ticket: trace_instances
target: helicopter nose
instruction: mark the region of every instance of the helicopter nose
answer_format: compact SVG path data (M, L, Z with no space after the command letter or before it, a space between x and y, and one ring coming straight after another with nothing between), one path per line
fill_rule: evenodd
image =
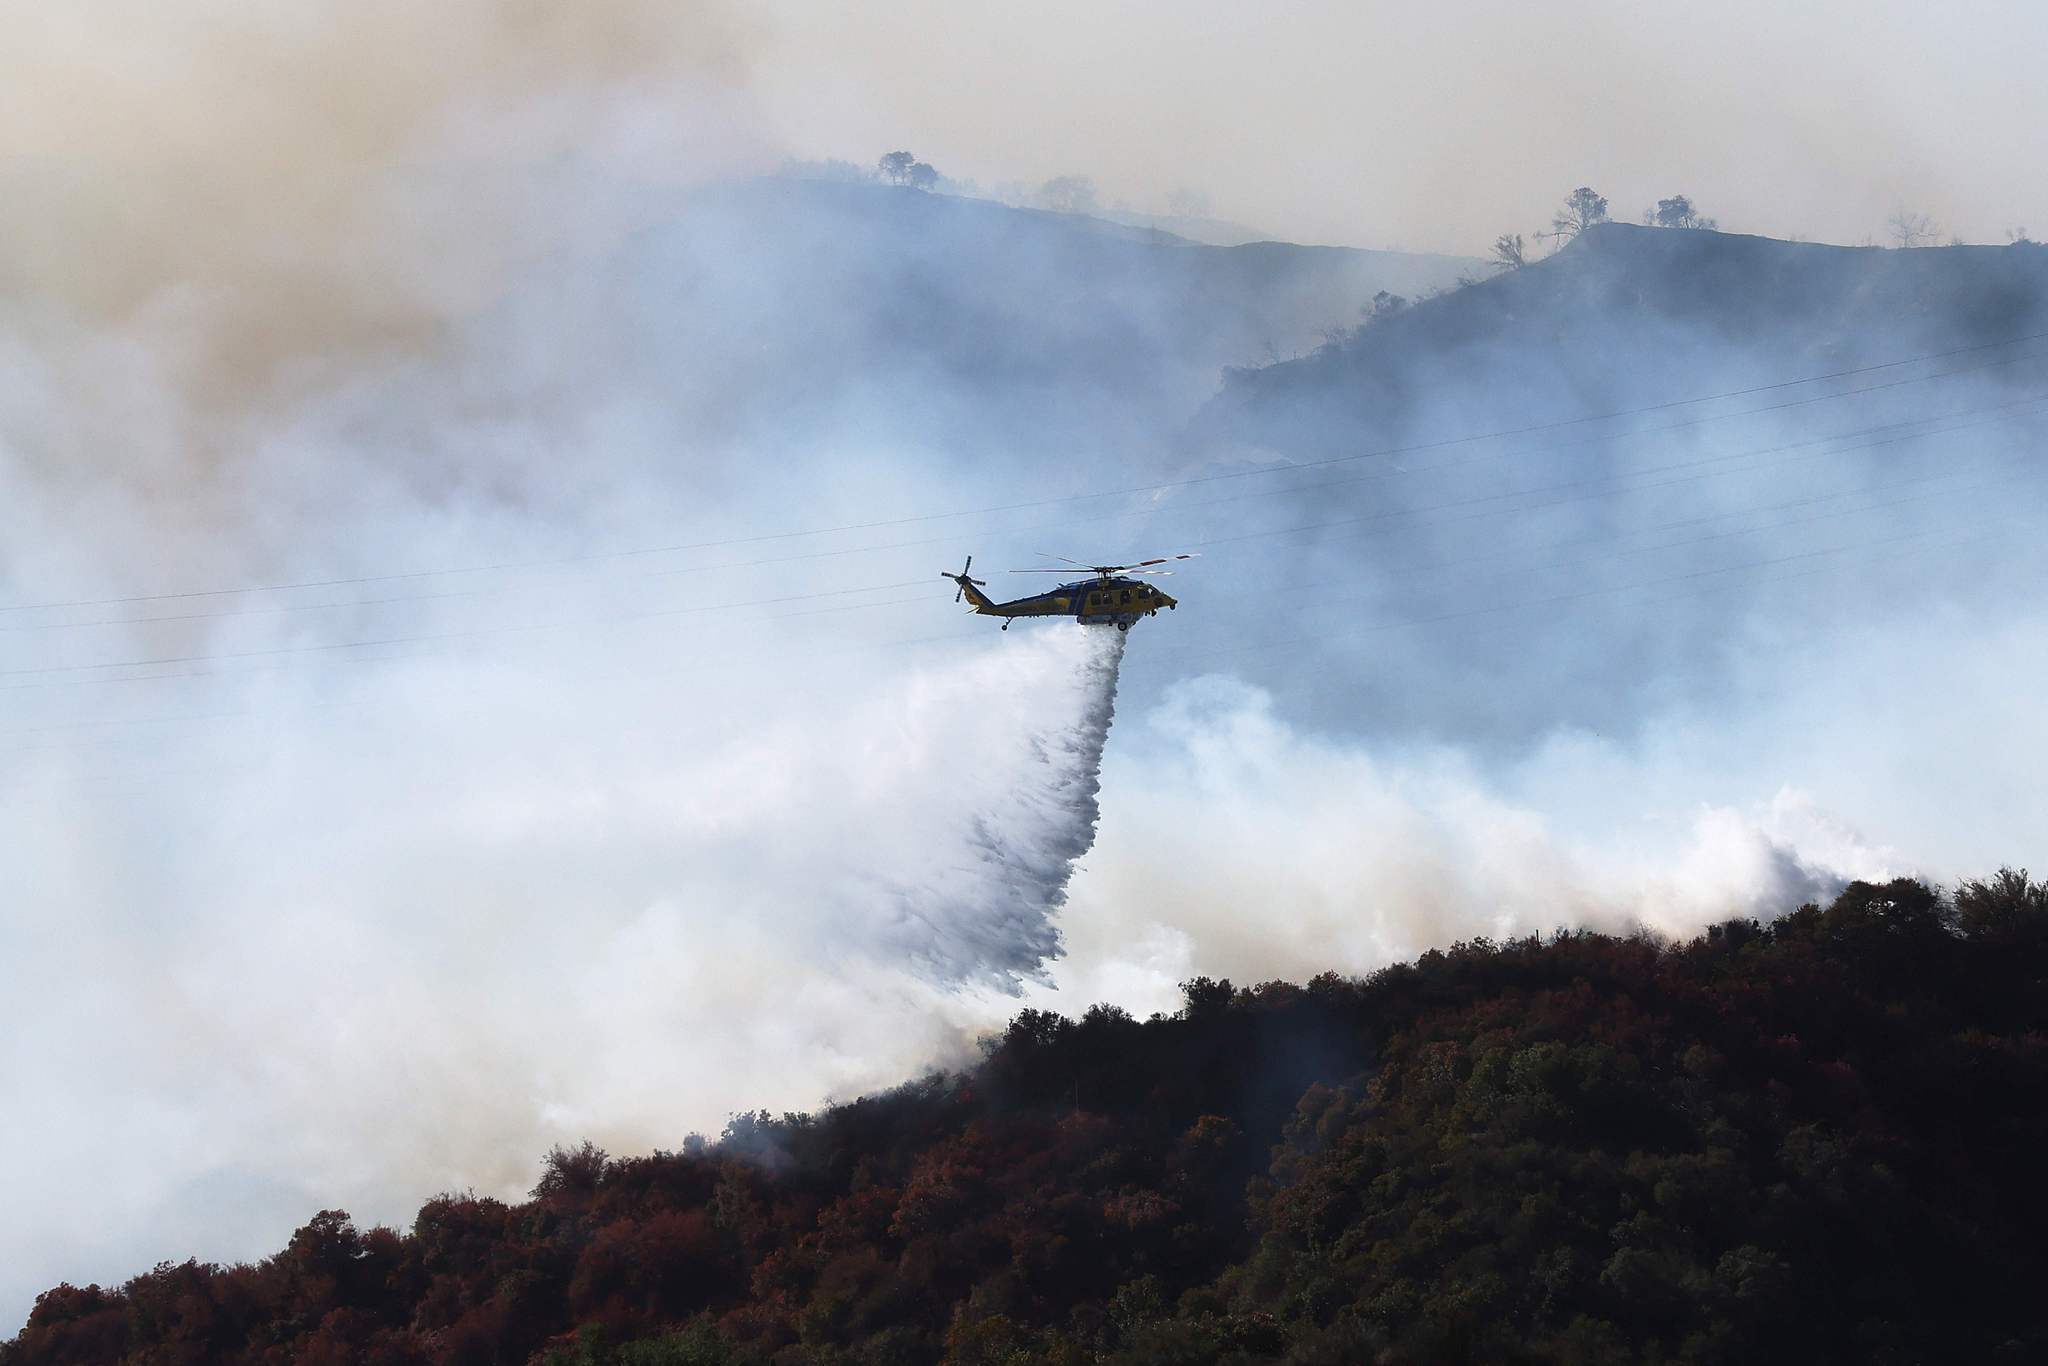
M1177 600L1163 592L1155 591L1157 605L1170 609L1177 607Z

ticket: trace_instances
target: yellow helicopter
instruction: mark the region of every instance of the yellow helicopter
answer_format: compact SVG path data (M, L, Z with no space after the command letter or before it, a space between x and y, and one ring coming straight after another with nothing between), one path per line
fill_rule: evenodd
M1171 574L1171 570L1150 567L1196 558L1191 554L1180 554L1123 565L1090 566L1055 555L1044 556L1090 571L1092 577L1076 579L1044 593L999 603L980 591L987 581L970 578L972 555L968 556L961 572L942 574L957 583L956 603L964 597L974 613L1002 617L1005 631L1016 618L1070 616L1083 625L1113 625L1125 632L1137 621L1163 608L1176 609L1177 600L1138 577ZM1009 572L1072 574L1069 568L1018 569Z

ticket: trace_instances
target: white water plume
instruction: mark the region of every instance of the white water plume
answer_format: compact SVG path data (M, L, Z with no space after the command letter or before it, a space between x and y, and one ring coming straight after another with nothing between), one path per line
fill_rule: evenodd
M916 880L899 883L894 900L901 914L890 941L937 976L948 979L985 976L1012 987L1019 977L1042 977L1041 966L1062 952L1052 916L1064 905L1073 868L1094 842L1103 751L1110 731L1126 637L1121 631L1063 625L987 657L979 667L946 680L949 688L976 694L996 684L1029 696L1028 715L1011 734L982 736L1013 751L1014 762L990 770L977 765L980 794L954 814L965 823L965 856L925 870Z

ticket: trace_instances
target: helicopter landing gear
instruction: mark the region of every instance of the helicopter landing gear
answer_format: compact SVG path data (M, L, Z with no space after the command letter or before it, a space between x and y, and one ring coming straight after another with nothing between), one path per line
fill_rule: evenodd
M1120 632L1128 632L1131 626L1131 622L1127 621L1118 621L1117 626Z

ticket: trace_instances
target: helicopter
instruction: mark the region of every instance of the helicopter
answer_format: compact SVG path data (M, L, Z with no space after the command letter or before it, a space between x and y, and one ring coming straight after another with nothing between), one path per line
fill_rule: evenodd
M1005 602L996 602L980 591L987 582L970 577L972 558L969 554L961 572L941 575L957 583L956 603L965 598L974 613L1001 617L1006 631L1014 619L1025 617L1073 617L1081 625L1114 625L1121 631L1128 631L1133 623L1162 609L1177 609L1177 600L1138 577L1167 574L1174 571L1152 567L1197 557L1188 553L1143 560L1129 565L1088 565L1056 555L1043 555L1089 571L1092 577L1077 579L1042 593ZM1071 569L1054 567L1013 570L1009 572L1071 574Z

